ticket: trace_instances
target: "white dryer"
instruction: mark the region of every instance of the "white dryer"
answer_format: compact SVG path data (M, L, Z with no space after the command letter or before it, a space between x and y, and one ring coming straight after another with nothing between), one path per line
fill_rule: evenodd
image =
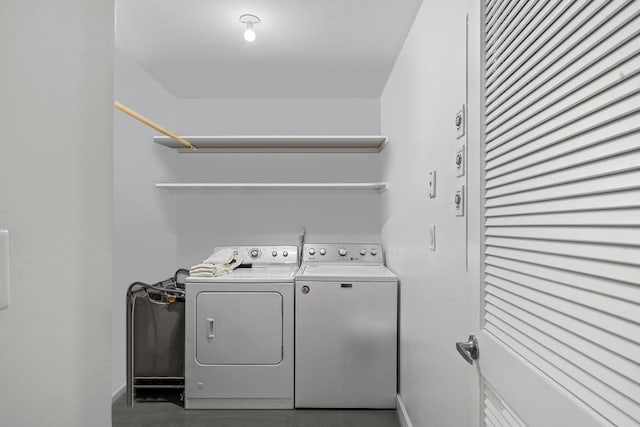
M382 246L378 244L305 244L303 250L303 263L296 277L295 346L295 407L300 408L396 408L397 387L397 277L384 266Z
M294 246L260 247L252 246L232 247L252 268L238 267L229 274L213 278L191 277L186 278L185 317L185 409L252 409L293 408L294 386L293 322L294 310L294 279L298 266L298 249Z

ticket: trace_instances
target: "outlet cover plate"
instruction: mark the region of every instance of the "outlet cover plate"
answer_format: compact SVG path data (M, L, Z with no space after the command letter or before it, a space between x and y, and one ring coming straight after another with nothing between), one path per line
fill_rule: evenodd
M428 180L428 194L430 198L435 198L436 194L436 170L431 170L433 171L429 171Z
M463 144L458 147L456 154L455 160L456 170L456 177L460 177L464 176L465 172L465 145Z
M465 107L464 103L461 107L461 109L456 112L455 120L456 134L456 139L462 138L465 134L466 118Z
M10 256L9 233L7 230L0 230L0 310L7 308L9 305L10 300L9 287L9 283L10 273L9 275Z
M456 188L454 199L456 216L464 216L464 185L461 185Z
M433 224L428 226L428 238L429 244L428 246L429 250L434 251L436 250L436 228L435 224Z

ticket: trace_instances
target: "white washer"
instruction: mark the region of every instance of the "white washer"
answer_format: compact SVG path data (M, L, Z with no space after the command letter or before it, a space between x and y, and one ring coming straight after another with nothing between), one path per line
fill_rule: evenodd
M378 244L305 244L303 250L303 263L296 278L295 385L295 407L300 408L396 408L397 387L397 277L384 266L382 246Z
M185 321L186 325L185 342L185 409L254 409L293 408L294 366L293 353L294 279L298 264L298 249L294 246L272 246L268 247L242 246L231 248L240 254L244 263L252 263L252 268L238 267L227 275L212 278L190 277L186 278Z

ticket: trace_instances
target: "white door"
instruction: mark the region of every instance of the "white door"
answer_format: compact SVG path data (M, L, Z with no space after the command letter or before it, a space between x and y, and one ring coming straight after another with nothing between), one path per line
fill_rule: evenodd
M480 254L477 265L480 281L474 291L477 311L473 319L479 346L479 359L475 362L480 388L479 424L494 426L640 426L640 1L537 1L485 0L482 10L469 16L479 17L470 38L470 118L480 120L469 127L478 134L475 157L470 146L470 172L485 184L482 193L469 196L469 206L482 211L477 233Z

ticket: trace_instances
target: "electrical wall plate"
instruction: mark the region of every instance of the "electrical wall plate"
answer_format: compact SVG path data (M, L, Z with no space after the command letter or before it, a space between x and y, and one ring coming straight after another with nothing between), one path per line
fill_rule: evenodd
M458 177L464 176L465 172L465 145L463 144L458 147L455 158L456 174L457 178Z
M435 251L436 246L436 228L435 224L433 224L428 226L428 237L429 247L428 245L429 250L434 251Z
M465 126L466 120L465 107L464 103L461 108L456 114L455 119L456 135L456 139L458 139L464 136L465 134Z
M430 198L435 198L436 194L436 170L431 170L433 171L429 171L428 178L428 194Z
M9 273L10 256L9 233L7 230L0 230L0 310L7 308L10 302L9 285L10 274Z
M454 197L455 208L456 216L464 216L464 185L463 185L456 187L456 191Z

